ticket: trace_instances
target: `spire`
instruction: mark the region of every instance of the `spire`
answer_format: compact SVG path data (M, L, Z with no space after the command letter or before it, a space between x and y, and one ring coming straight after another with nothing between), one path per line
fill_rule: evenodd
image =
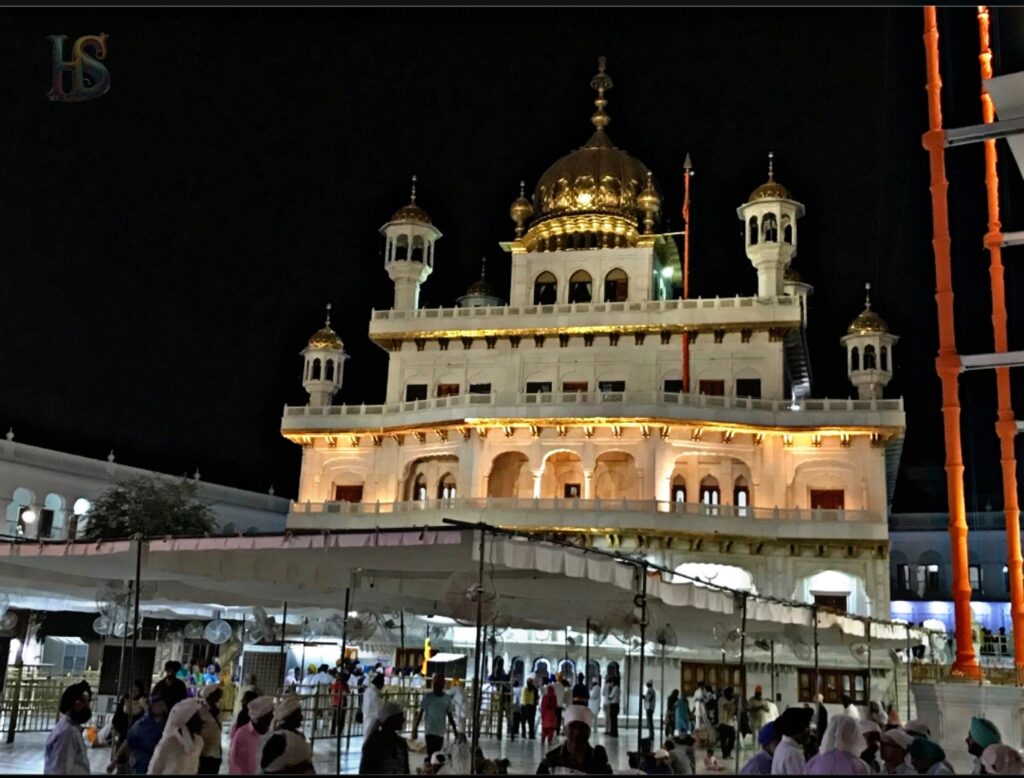
M486 258L485 256L481 258L481 265L480 280L485 280L485 274Z
M772 151L768 151L768 175L769 181L773 181L773 159L774 155Z
M692 166L690 154L687 151L684 161L684 169L688 175L692 174Z
M411 197L410 202L415 205L416 195L416 185L417 177L414 173L411 178Z
M520 190L519 197L521 198L525 198L525 180L521 180L520 183Z
M325 326L329 328L330 326L330 313L332 305L329 301L326 305L326 315Z
M598 96L594 103L598 110L591 116L591 121L598 131L602 131L610 122L610 118L603 109L609 103L604 96L605 91L611 89L613 85L611 78L605 73L606 61L605 56L600 56L598 62L598 72L592 79L590 83L591 88L597 91Z
M871 306L870 295L870 290L871 286L870 282L865 282L865 306L866 310L870 310Z

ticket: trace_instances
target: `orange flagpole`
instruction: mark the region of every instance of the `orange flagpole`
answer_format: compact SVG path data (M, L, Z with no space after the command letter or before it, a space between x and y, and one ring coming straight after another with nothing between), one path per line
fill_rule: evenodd
M689 258L690 236L690 179L692 175L692 167L688 153L684 162L684 199L681 213L685 223L683 238L683 299L689 299ZM690 393L690 334L688 330L683 332L682 345L682 387L684 393Z
M941 381L949 516L949 526L955 619L956 657L952 669L954 674L974 678L980 677L980 669L973 649L970 608L971 590L968 574L967 528L964 496L958 389L958 378L961 366L955 343L954 317L948 208L948 182L945 175L944 152L945 133L942 124L937 15L935 6L924 6L924 41L926 50L929 129L921 138L930 158L930 189L932 202L933 240L936 274L936 298L938 313L939 347L936 368Z
M998 410L995 428L1000 444L1007 547L1007 565L1009 574L1015 662L1018 667L1024 666L1024 565L1022 559L1014 443L1016 428L1012 406L1009 367L997 367L996 372ZM1007 326L1003 265L1001 259L1002 239L1000 217L996 140L984 140L988 213L988 231L983 240L989 252L995 352L1004 354L1008 349ZM989 35L989 13L986 6L978 6L981 76L983 80L993 76ZM994 105L983 82L981 97L984 124L993 123L995 116Z

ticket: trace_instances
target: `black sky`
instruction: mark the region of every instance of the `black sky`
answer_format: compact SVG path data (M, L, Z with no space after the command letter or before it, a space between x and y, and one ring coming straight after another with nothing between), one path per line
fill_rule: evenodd
M392 290L381 260L380 224L407 199L409 174L419 176L419 199L444 234L423 297L431 305L453 305L488 256L488 277L507 290L510 260L496 244L513 236L507 210L523 177L531 188L548 165L589 137L596 57L608 56L610 137L652 168L664 194L668 230L681 229L682 158L694 158L692 291L699 296L754 294L757 276L745 256L735 209L765 177L767 150L775 151L777 177L806 205L795 266L813 286L810 327L815 396L850 397L839 339L862 306L864 281L871 281L874 305L900 337L890 395L907 399L908 434L894 507L900 510L943 509L942 451L927 156L920 142L927 120L920 8L542 9L73 9L5 10L0 139L0 365L0 425L23 442L101 458L112 448L119 462L174 473L201 471L204 480L295 496L301 451L278 435L283 404L304 404L298 353L333 300L336 326L349 351L342 401L380 402L384 391L387 355L366 339L370 308L389 308ZM949 152L958 335L961 353L988 352L992 345L981 147ZM970 373L962 382L969 509L1001 504L992 375ZM108 33L111 92L91 103L48 102L51 34L81 35ZM940 10L946 126L980 122L976 24L972 8ZM1024 13L1002 8L996 16L997 73L1024 69ZM1004 230L1024 228L1021 178L1001 141ZM1011 349L1022 348L1020 262L1006 254Z

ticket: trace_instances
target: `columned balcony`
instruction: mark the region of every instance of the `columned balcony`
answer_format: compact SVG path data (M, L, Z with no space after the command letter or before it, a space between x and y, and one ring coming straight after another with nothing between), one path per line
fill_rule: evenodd
M874 512L857 510L791 509L748 507L648 500L604 500L501 498L457 498L451 499L394 502L388 503L310 502L294 504L288 520L289 529L364 529L414 527L440 525L444 518L526 529L600 532L608 534L644 531L659 533L706 534L799 541L823 538L847 541L886 541L888 530L884 517Z

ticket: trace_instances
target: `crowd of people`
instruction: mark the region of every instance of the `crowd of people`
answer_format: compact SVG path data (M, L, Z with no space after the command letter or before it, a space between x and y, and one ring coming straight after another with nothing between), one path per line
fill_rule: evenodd
M915 719L902 724L896 711L871 704L864 717L848 697L840 697L842 712L829 716L820 694L814 705L790 706L780 713L774 701L765 700L760 686L743 706L730 687L719 691L700 683L691 699L674 689L667 699L660 732L661 746L655 750L654 724L657 696L651 683L643 691L643 722L648 732L637 752L629 752L630 773L688 775L698 773L696 754L703 750L702 772L727 771L738 730L752 734L759 748L740 770L743 775L954 775L946 754L923 722ZM192 695L178 663L171 661L149 692L141 681L121 701L113 728L119 734L106 772L157 775L219 774L223 762L222 686L210 678ZM363 692L364 737L359 772L365 774L506 774L509 761L487 759L479 747L473 753L467 741L462 715L442 673L434 674L430 689L421 696L408 740L402 736L406 722L404 707L382 697L384 669L376 667ZM538 774L613 773L606 750L589 741L598 724L595 700L606 715L606 736L617 737L618 678L608 678L603 688L579 675L571 685L566 677L528 679L521 689L517 681L510 685L515 724L510 735L534 738L539 716L542 754ZM261 693L251 676L242 684L229 731L228 774L314 774L312 747L304 735L301 697L288 688L279 699ZM83 728L92 717L92 689L85 681L66 687L59 702L60 718L45 741L45 774L82 775L91 773ZM973 717L964 740L976 774L1024 775L1024 755L1003 741L997 726L983 717ZM328 686L335 693L345 674L320 667L326 677L304 687ZM716 756L715 744L721 749L724 765ZM499 673L492 683L505 682Z

